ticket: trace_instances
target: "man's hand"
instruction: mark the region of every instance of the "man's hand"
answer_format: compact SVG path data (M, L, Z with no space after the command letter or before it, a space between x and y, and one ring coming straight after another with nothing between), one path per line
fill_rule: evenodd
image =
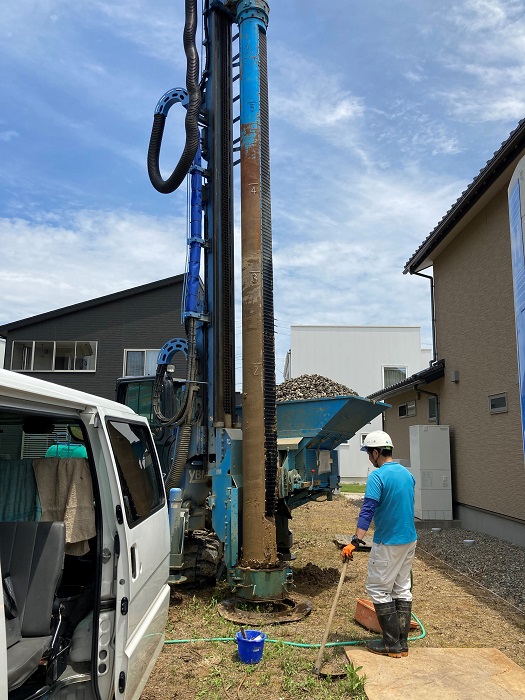
M356 548L357 547L353 544L347 544L342 550L342 554L343 562L346 562L350 560L353 560L353 552Z
M351 539L351 544L355 547L353 548L357 548L360 546L366 546L366 542L358 537L357 534L354 534Z

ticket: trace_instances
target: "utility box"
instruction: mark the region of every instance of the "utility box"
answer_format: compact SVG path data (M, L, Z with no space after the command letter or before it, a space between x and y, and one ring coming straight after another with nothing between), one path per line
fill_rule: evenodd
M450 447L450 437L449 426L437 425L416 425L410 427L410 470L416 479L415 492L415 517L424 520L453 520L452 501Z

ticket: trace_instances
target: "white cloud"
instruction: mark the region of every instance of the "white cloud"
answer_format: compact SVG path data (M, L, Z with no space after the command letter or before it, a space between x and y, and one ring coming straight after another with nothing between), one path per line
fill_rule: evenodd
M177 65L183 65L185 61L184 54L181 50L184 21L184 9L181 3L179 7L167 2L157 2L153 6L145 0L88 0L84 4L88 11L94 10L101 20L109 21L114 32L134 44L143 53L161 60L166 60Z
M458 136L451 125L444 120L423 111L419 104L403 99L398 99L392 104L389 113L376 111L378 124L377 133L378 141L400 150L405 158L418 159L429 153L436 155L442 154L449 155L460 153L462 149Z
M318 133L330 138L330 127L346 127L363 116L364 106L361 98L352 94L348 89L343 87L341 76L330 74L311 61L285 47L279 45L274 47L274 56L270 69L274 81L270 83L272 99L271 104L271 118L282 119L301 131Z
M442 64L456 76L447 89L436 90L436 97L443 99L447 102L454 117L466 122L516 121L523 117L525 110L525 100L522 96L525 77L525 11L521 0L466 0L466 2L454 6L446 16L451 30L447 40L448 46L441 54Z
M318 188L317 197L311 191L294 200L294 206L277 192L274 198L274 270L276 317L291 323L304 323L364 325L422 325L422 339L431 342L429 295L428 282L401 274L404 265L457 196L460 189L460 182L451 183L445 178L431 177L415 165L403 171L378 171L345 173L345 179L333 174L317 181ZM281 330L276 337L277 354L284 358L290 338Z
M81 210L74 212L51 212L43 214L38 220L12 219L0 219L0 238L3 242L0 266L0 324L9 322L184 272L186 244L186 224L184 219L163 219L121 211L110 212Z

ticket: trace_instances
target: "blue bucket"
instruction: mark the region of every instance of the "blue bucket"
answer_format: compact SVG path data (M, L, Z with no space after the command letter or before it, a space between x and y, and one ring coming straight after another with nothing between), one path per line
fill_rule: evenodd
M265 633L255 630L245 630L246 638L243 637L240 631L236 633L236 640L238 647L238 655L241 662L248 664L256 664L260 662L263 656L264 644L266 637Z

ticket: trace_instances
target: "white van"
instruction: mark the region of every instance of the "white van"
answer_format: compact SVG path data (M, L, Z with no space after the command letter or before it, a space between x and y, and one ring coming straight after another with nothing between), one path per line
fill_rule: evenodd
M0 617L0 699L16 700L56 699L61 700L138 700L162 646L169 604L169 524L162 476L148 422L123 405L0 368L0 559L5 615Z

